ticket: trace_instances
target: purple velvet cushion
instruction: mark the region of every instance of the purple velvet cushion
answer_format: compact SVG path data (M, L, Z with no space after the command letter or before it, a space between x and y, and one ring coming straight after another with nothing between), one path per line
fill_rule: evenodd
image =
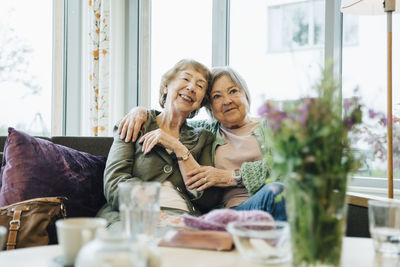
M101 206L106 202L103 192L103 174L105 166L106 158L102 156L96 156L60 145L55 144L49 141L34 137L9 127L9 134L4 147L4 151L0 174L0 206L4 206L17 202L33 198L55 196L64 196L68 198L66 204L68 217L87 216L94 216Z

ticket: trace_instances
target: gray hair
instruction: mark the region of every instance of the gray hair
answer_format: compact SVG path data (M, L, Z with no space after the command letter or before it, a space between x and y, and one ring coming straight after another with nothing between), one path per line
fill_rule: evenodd
M241 90L245 93L246 98L248 102L248 112L250 108L250 93L246 82L240 74L235 70L231 67L227 66L223 66L221 67L214 67L211 72L211 77L210 88L212 89L213 86L216 81L220 78L224 76L225 76L229 77L234 84ZM211 102L208 102L205 106L206 109L209 115L213 118L214 118L212 111L212 109ZM211 96L211 91L210 89L208 98L212 101Z

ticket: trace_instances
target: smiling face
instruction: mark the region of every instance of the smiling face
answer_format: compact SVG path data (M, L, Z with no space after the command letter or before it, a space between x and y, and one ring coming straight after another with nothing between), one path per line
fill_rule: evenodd
M204 98L207 88L208 84L206 79L203 74L197 71L193 68L188 68L177 72L174 78L170 80L170 81L164 89L164 93L167 94L165 105L165 109L171 109L171 111L176 111L183 112L187 116L192 112L199 109Z
M213 114L216 119L221 122L222 125L228 128L235 128L243 126L248 120L247 113L249 105L245 92L241 89L231 80L229 76L223 75L216 80L213 84L210 96L211 96L211 105Z

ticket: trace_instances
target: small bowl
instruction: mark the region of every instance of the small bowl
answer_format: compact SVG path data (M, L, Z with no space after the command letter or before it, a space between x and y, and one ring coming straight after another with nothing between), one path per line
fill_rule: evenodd
M4 226L0 226L0 252L4 247L5 238L6 236L7 230Z
M232 222L227 225L227 230L233 237L236 248L237 248L242 256L246 259L253 262L258 262L271 264L275 264L290 261L292 257L290 238L290 230L287 222L275 221L259 221L257 222Z

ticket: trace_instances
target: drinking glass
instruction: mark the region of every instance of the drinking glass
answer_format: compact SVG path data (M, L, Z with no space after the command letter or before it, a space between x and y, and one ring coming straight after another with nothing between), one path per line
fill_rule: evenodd
M154 241L157 225L159 212L160 208L159 204L159 200L161 184L158 182L123 182L118 184L119 194L119 206L120 214L123 230L128 237L136 240L145 239L149 241Z
M368 200L369 225L370 233L372 237L374 246L376 252L385 255L383 256L398 257L400 252L400 201L396 200L387 200L383 201L373 200Z

